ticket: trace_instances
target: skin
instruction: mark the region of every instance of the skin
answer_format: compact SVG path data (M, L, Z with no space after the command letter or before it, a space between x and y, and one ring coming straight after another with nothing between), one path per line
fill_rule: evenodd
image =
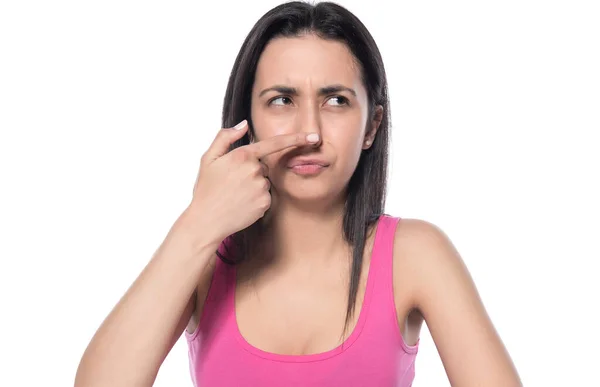
M228 152L229 145L244 135L247 125L238 130L223 127L202 159L192 202L177 220L148 264L100 326L83 354L75 378L75 387L114 386L143 387L152 386L163 361L186 327L190 333L197 329L217 257L214 252L224 237L262 218L266 226L264 239L257 241L255 254L238 268L236 292L236 319L242 336L258 349L280 354L299 355L323 352L338 346L353 330L359 313L355 313L345 337L340 335L346 311L350 250L340 235L345 186L353 172L361 152L371 145L380 123L381 106L371 118L367 113L367 99L355 61L345 45L310 36L274 40L266 48L259 62L252 97L252 116L256 137L254 143ZM394 299L400 332L409 346L417 341L422 323L426 321L453 386L521 386L519 378L483 306L467 270L449 239L434 225L418 219L402 219L396 230L393 254ZM330 166L318 176L306 177L296 175L284 167L289 158L299 154L309 154L326 159ZM372 227L367 236L356 309L361 310L374 235ZM263 94L263 90L276 84L295 88L297 92L291 95ZM339 84L355 92L344 91L320 93L321 88ZM305 134L315 132L321 140L311 144Z
M267 243L260 243L256 254L238 268L236 295L236 316L241 335L252 345L265 351L281 354L299 355L323 352L338 346L353 330L359 313L355 313L345 336L340 337L345 315L349 274L349 248L340 236L343 207L344 190L357 164L361 152L372 144L381 120L381 106L369 120L366 90L360 81L360 70L348 48L342 43L323 40L313 35L292 38L278 38L268 44L259 61L252 96L251 114L257 142L280 134L317 132L321 139L316 145L286 149L263 157L271 183L272 205L265 218ZM400 332L408 346L417 342L423 321L427 323L452 386L521 386L519 377L483 306L473 282L459 254L445 234L433 224L417 219L401 219L396 231L393 263L394 295ZM290 158L300 154L325 158L331 164L319 176L303 177L290 172L284 165ZM358 312L362 304L374 234L371 229L366 244L356 307ZM197 327L208 288L205 279L197 289L196 309L187 327L190 333ZM339 84L349 89L326 94L319 93L320 88ZM275 86L294 88L296 93L266 90Z
M243 136L249 126L243 124L239 130L223 128L202 158L192 201L177 220L148 264L100 326L83 354L75 378L75 387L114 386L143 387L152 386L161 364L186 327L191 333L198 325L217 257L214 252L224 237L262 218L266 227L264 239L256 241L254 255L238 268L236 292L236 318L242 336L252 345L269 352L296 355L324 352L337 346L354 330L358 313L354 314L345 337L340 335L345 315L350 250L340 236L344 190L362 151L370 146L380 124L381 106L373 117L368 116L365 90L360 83L360 71L344 44L321 40L311 35L300 38L274 40L268 45L259 62L252 98L252 120L256 134L254 143L228 152L229 145ZM482 305L474 285L459 255L443 232L430 223L414 219L402 219L396 230L393 258L394 298L400 332L409 346L417 341L422 322L426 321L453 386L519 386L520 382L512 364ZM318 176L304 177L293 174L285 166L289 158L299 154L317 155L329 161L329 167ZM367 236L356 309L361 310L374 233L372 227ZM297 90L284 101L276 93L262 94L263 90L282 83ZM345 91L320 93L321 88L340 84L355 91ZM320 140L311 144L305 133L320 134Z
M338 42L326 41L312 35L300 38L272 40L259 59L252 95L251 113L257 141L281 134L317 132L322 140L316 146L296 148L271 154L261 160L268 166L273 202L266 221L268 225L263 249L239 269L236 308L240 331L249 343L269 352L288 354L318 353L333 348L341 343L341 329L345 318L350 249L340 235L346 185L355 169L362 151L371 145L381 118L381 106L375 121L368 122L368 103L366 91L360 79L360 72L346 46ZM286 169L287 160L296 155L309 155L326 160L330 164L318 177L301 177ZM366 275L363 271L357 308L362 304ZM323 94L320 89L335 85L343 86L344 90ZM295 93L272 90L277 85L295 89ZM345 336L352 331L358 317L356 313ZM368 239L367 263L372 241ZM289 338L289 329L297 334Z
M75 376L75 387L113 386L142 387L152 386L162 363L190 320L196 304L196 292L208 286L216 259L215 250L226 236L237 230L245 228L264 216L271 202L271 197L260 159L267 155L290 147L305 146L311 142L310 137L302 134L291 134L276 136L254 144L249 144L229 152L229 145L244 135L247 125L221 129L210 147L202 156L191 202L172 226L167 236L146 266L99 327L83 354Z

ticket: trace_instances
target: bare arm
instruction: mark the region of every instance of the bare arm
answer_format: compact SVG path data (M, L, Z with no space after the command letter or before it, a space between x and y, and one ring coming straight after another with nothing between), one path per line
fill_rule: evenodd
M207 290L208 271L215 259L215 252L223 238L251 225L264 215L271 203L270 182L266 177L269 169L259 161L264 156L288 148L312 144L306 134L295 133L277 136L229 151L229 146L242 137L249 128L245 119L235 128L225 128L220 130L212 144L202 157L191 204L171 229L168 236L139 276L102 324L85 351L78 368L75 380L75 387L148 387L152 385L162 363L187 324L194 311L194 293L195 289ZM196 305L198 313L203 305ZM194 329L196 321L189 325Z
M482 303L472 279L459 254L445 234L431 223L414 219L404 219L399 224L396 236L396 244L401 247L402 255L401 263L408 277L413 278L412 292L414 303L424 317L440 356L452 386L463 387L479 386L492 387L512 387L523 386L514 366Z
M210 235L207 230L192 228L186 218L190 216L197 216L185 211L172 228L165 240L139 276L100 326L84 353L78 368L75 380L75 387L112 386L143 387L152 386L162 363L185 328L195 309L195 291L201 279L205 281L210 279L210 275L204 275L210 268L218 243L208 238L199 242L197 236Z

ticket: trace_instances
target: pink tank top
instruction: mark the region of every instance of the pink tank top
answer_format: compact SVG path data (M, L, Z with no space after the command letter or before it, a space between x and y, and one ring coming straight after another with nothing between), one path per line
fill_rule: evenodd
M410 387L414 378L416 357L419 343L413 346L407 345L401 335L398 325L392 285L392 261L394 234L399 218L382 215L378 222L368 274L363 304L360 310L357 324L346 341L334 349L321 353L305 355L284 355L267 352L253 346L245 340L238 329L234 311L235 266L227 265L218 258L199 326L192 334L185 332L189 350L190 371L194 385L198 387L261 386L341 386L350 387L379 386Z

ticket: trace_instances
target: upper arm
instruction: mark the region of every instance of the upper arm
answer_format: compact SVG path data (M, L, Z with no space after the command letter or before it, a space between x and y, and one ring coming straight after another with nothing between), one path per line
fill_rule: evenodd
M171 347L175 344L185 330L190 333L193 333L198 327L205 300L209 290L215 266L215 261L217 258L215 253L206 268L202 273L199 279L198 285L188 301L179 321L172 338L172 343Z
M193 293L188 300L184 309L174 330L171 337L171 341L166 353L165 352L165 356L168 354L179 339L186 328L186 326L190 327L189 326L192 322L196 313L197 301L196 303L197 295L197 288Z
M413 303L423 316L437 348L452 386L484 386L489 387L500 386L504 387L521 386L520 380L511 360L484 307L474 283L458 252L445 234L433 224L415 219L402 219L398 225L395 243L399 248L400 261L407 278L411 278L410 293Z

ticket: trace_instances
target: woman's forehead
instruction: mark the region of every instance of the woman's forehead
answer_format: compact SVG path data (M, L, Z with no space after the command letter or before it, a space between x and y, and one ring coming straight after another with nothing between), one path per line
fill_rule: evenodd
M316 89L326 85L339 84L356 89L360 83L360 72L354 57L346 45L342 42L322 39L312 35L289 38L277 38L270 41L265 48L259 60L255 77L255 87L260 88L269 87L273 84L289 85L301 89Z

